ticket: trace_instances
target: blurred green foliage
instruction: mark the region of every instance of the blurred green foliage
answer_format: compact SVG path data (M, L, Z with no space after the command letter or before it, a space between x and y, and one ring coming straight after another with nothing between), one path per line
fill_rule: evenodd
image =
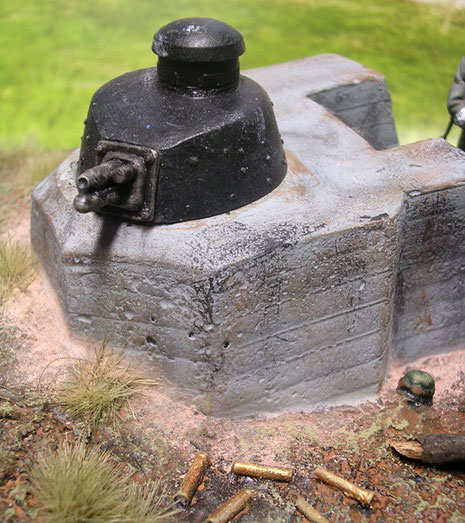
M320 53L339 53L385 74L391 92L397 125L402 142L441 134L449 121L444 102L459 59L465 52L463 35L465 11L452 9L453 2L443 5L420 4L405 0L324 0L230 0L226 2L211 0L20 0L3 0L0 7L0 141L5 147L32 141L45 148L66 148L78 146L90 98L97 88L110 79L127 71L155 65L157 59L150 51L151 38L156 29L174 19L189 16L207 16L219 18L237 27L245 36L247 51L241 61L243 69L285 61Z

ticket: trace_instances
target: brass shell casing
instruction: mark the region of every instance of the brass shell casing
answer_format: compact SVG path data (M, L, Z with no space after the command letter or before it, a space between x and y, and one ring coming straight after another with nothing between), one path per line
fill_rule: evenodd
M328 520L319 512L310 505L305 499L302 495L299 495L295 503L296 507L301 514L304 515L307 520L314 523L328 523Z
M222 505L212 514L208 516L204 523L225 523L231 520L236 516L250 504L253 502L253 497L251 492L247 489L242 489L235 494L235 495Z
M294 475L294 470L280 467L268 466L236 461L233 465L233 470L235 474L268 479L279 481L291 482Z
M197 489L202 482L206 471L208 467L211 463L208 454L200 451L195 457L193 462L182 482L181 486L173 498L174 502L186 507L190 504Z
M317 467L314 472L315 476L322 481L343 491L344 494L357 500L363 505L369 507L374 497L374 493L359 487L348 481L332 473L321 467Z

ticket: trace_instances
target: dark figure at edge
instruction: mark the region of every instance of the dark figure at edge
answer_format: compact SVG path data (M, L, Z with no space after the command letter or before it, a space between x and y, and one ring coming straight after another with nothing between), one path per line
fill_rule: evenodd
M454 123L462 129L462 130L457 147L465 151L465 73L465 57L462 57L457 69L454 81L449 91L447 106Z

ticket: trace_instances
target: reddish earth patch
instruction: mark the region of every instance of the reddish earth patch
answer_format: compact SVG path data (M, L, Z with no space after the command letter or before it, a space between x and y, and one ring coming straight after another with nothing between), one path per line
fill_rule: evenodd
M30 472L40 455L45 455L55 448L64 440L73 440L72 424L58 413L53 412L41 398L29 395L20 399L16 394L12 394L0 388L0 407L7 405L13 408L12 418L8 417L0 419L0 513L3 521L35 521L39 516L39 509L37 501L31 491Z

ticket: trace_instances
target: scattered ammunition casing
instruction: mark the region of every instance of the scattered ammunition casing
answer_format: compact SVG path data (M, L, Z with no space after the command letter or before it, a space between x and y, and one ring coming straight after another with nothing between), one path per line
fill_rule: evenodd
M242 489L235 494L235 495L222 505L212 514L205 520L205 523L225 523L231 520L236 516L250 504L253 502L253 497L251 492L247 489Z
M294 475L294 470L280 467L268 466L236 461L233 465L233 470L235 474L275 480L278 481L282 481L291 482Z
M328 523L328 520L319 512L315 509L306 501L302 495L299 495L295 503L296 508L302 513L308 521L316 523Z
M188 507L197 489L202 482L206 471L210 463L209 456L203 452L199 452L195 457L193 462L182 482L180 488L173 498L174 502L179 504L184 507Z
M343 491L344 494L357 500L363 505L369 507L374 497L374 493L359 487L348 481L328 471L321 467L317 467L314 472L315 476L322 481Z

